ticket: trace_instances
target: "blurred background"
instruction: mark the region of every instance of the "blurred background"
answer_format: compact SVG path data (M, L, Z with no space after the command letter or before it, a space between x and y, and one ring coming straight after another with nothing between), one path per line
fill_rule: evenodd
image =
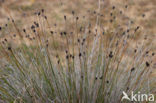
M72 11L74 11L77 16L81 17L85 16L88 11L92 12L93 14L90 14L90 18L91 16L93 20L93 24L97 17L93 15L98 9L98 0L0 0L0 26L7 26L11 29L8 33L3 34L3 31L0 35L1 40L2 39L10 35L10 32L13 27L9 27L9 25L8 21L9 13L13 17L20 29L25 28L27 28L27 25L31 24L36 18L34 17L34 13L39 10L44 9L47 16L49 20L50 25L55 25L55 24L63 22L64 18L63 17L65 14L69 19L72 15ZM152 48L153 51L156 51L156 0L101 0L101 3L103 3L103 6L101 7L101 11L104 16L105 20L109 20L110 18L109 14L111 13L112 7L114 7L122 14L122 18L119 22L126 25L125 21L130 19L131 20L137 25L135 26L140 26L142 31L144 32L140 33L152 42L149 42L154 44ZM153 59L156 61L156 58Z

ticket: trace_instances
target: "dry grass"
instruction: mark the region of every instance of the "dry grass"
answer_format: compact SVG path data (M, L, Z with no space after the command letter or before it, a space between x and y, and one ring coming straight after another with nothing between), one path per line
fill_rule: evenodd
M37 1L32 4L25 0L18 2L5 2L1 9L3 20L9 17L9 19L4 22L1 29L0 62L0 100L5 103L6 102L44 103L54 102L59 103L91 103L89 102L98 103L121 103L122 91L126 91L128 94L132 91L140 91L146 93L151 93L155 94L156 92L155 83L156 85L154 70L156 67L156 61L155 50L156 50L154 28L155 23L151 24L146 23L155 17L155 14L152 14L155 3L144 3L148 1L123 1L117 2L112 0L103 2L102 0L99 6L97 2L91 0L75 1L66 0L61 2L59 1L52 1L48 0L44 2L41 0ZM148 9L140 9L143 4Z

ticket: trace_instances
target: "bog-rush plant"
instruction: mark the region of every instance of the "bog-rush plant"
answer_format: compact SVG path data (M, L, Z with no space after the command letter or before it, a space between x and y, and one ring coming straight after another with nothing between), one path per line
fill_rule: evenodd
M114 15L112 19L108 21L108 25L103 23L103 16L100 10L100 0L99 1L99 8L96 13L91 11L86 15L82 17L78 16L75 11L72 11L72 17L64 16L64 26L61 27L54 23L54 27L50 25L49 18L45 14L43 9L35 14L36 19L30 28L20 30L11 16L10 19L17 32L11 36L19 39L20 43L16 49L10 44L10 40L7 38L1 41L0 46L0 54L2 55L0 67L0 102L5 103L123 103L130 102L128 101L121 101L123 91L125 91L129 96L132 90L135 94L139 91L143 93L155 93L156 90L155 85L155 78L150 76L153 70L152 65L151 58L148 58L146 52L150 49L152 44L149 44L147 40L143 40L139 46L137 40L135 40L141 31L138 26L134 26L131 21L124 29L115 18L119 14L114 5L112 8L111 15ZM96 21L94 24L90 16L94 14L96 17ZM28 39L31 45L27 45ZM0 26L0 30L4 29Z

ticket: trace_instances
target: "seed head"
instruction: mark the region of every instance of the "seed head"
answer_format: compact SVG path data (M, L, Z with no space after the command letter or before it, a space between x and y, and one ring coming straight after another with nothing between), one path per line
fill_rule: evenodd
M120 11L120 14L122 14L122 11Z
M142 14L143 19L145 16L145 14Z
M66 20L66 16L64 14L64 20Z
M36 31L34 28L33 32L35 33Z
M132 72L136 69L134 68L135 67L131 68L131 72Z
M35 26L33 25L32 24L31 29L35 29Z
M115 6L113 6L112 8L114 11L115 7Z
M67 55L66 58L67 59L70 57Z
M40 14L42 13L38 12L38 16L40 16Z
M80 43L80 39L76 40L79 42L77 43Z
M16 34L13 34L14 37L16 37Z
M111 18L110 20L111 24L113 21Z
M65 50L66 54L68 53L67 49L66 52Z
M106 32L101 33L104 35L105 33Z
M78 18L80 17L76 17L76 20L80 19Z
M61 37L63 34L63 32L60 32Z
M110 13L110 16L114 15L112 14L114 13Z
M44 13L44 9L41 9L42 13Z
M26 33L26 30L24 29L23 28L23 32Z
M125 5L125 8L128 8L128 5Z
M83 54L79 53L79 57L83 56L81 55Z
M5 37L4 41L7 42L7 39Z
M149 67L150 65L146 60L146 66Z
M73 16L75 13L73 10L72 12Z
M74 56L72 56L72 59L74 59Z
M14 22L14 20L12 19L13 24Z
M112 51L110 51L109 58L112 58L113 56Z
M59 65L60 61L60 60L58 60L57 62Z
M9 45L8 50L11 51L11 47Z
M50 31L51 34L53 34L53 31Z
M62 33L65 35L68 33L64 32Z

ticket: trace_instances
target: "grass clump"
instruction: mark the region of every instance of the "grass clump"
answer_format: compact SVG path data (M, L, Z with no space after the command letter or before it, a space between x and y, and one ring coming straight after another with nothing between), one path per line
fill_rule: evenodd
M154 77L150 76L153 70L152 65L152 60L147 56L146 51L150 49L151 45L147 40L143 40L140 45L137 44L136 35L140 29L139 26L135 26L130 24L128 26L120 25L115 16L111 20L106 21L102 14L99 7L98 11L93 13L95 17L95 21L89 20L92 10L86 15L81 18L72 11L72 17L64 16L63 26L57 25L51 26L48 18L45 14L43 9L36 13L36 20L28 29L19 30L18 27L14 21L12 21L17 32L17 36L10 35L10 37L3 40L0 45L0 53L2 57L0 67L0 102L5 103L79 103L121 103L122 93L124 90L129 96L132 90L136 93L139 91L143 93L155 93L156 90ZM18 38L20 47L15 48L11 44L12 38ZM118 12L113 5L113 11ZM107 21L107 25L102 23ZM28 41L31 45L26 45ZM128 102L129 101L123 101L123 103ZM116 16L118 16L117 12Z

